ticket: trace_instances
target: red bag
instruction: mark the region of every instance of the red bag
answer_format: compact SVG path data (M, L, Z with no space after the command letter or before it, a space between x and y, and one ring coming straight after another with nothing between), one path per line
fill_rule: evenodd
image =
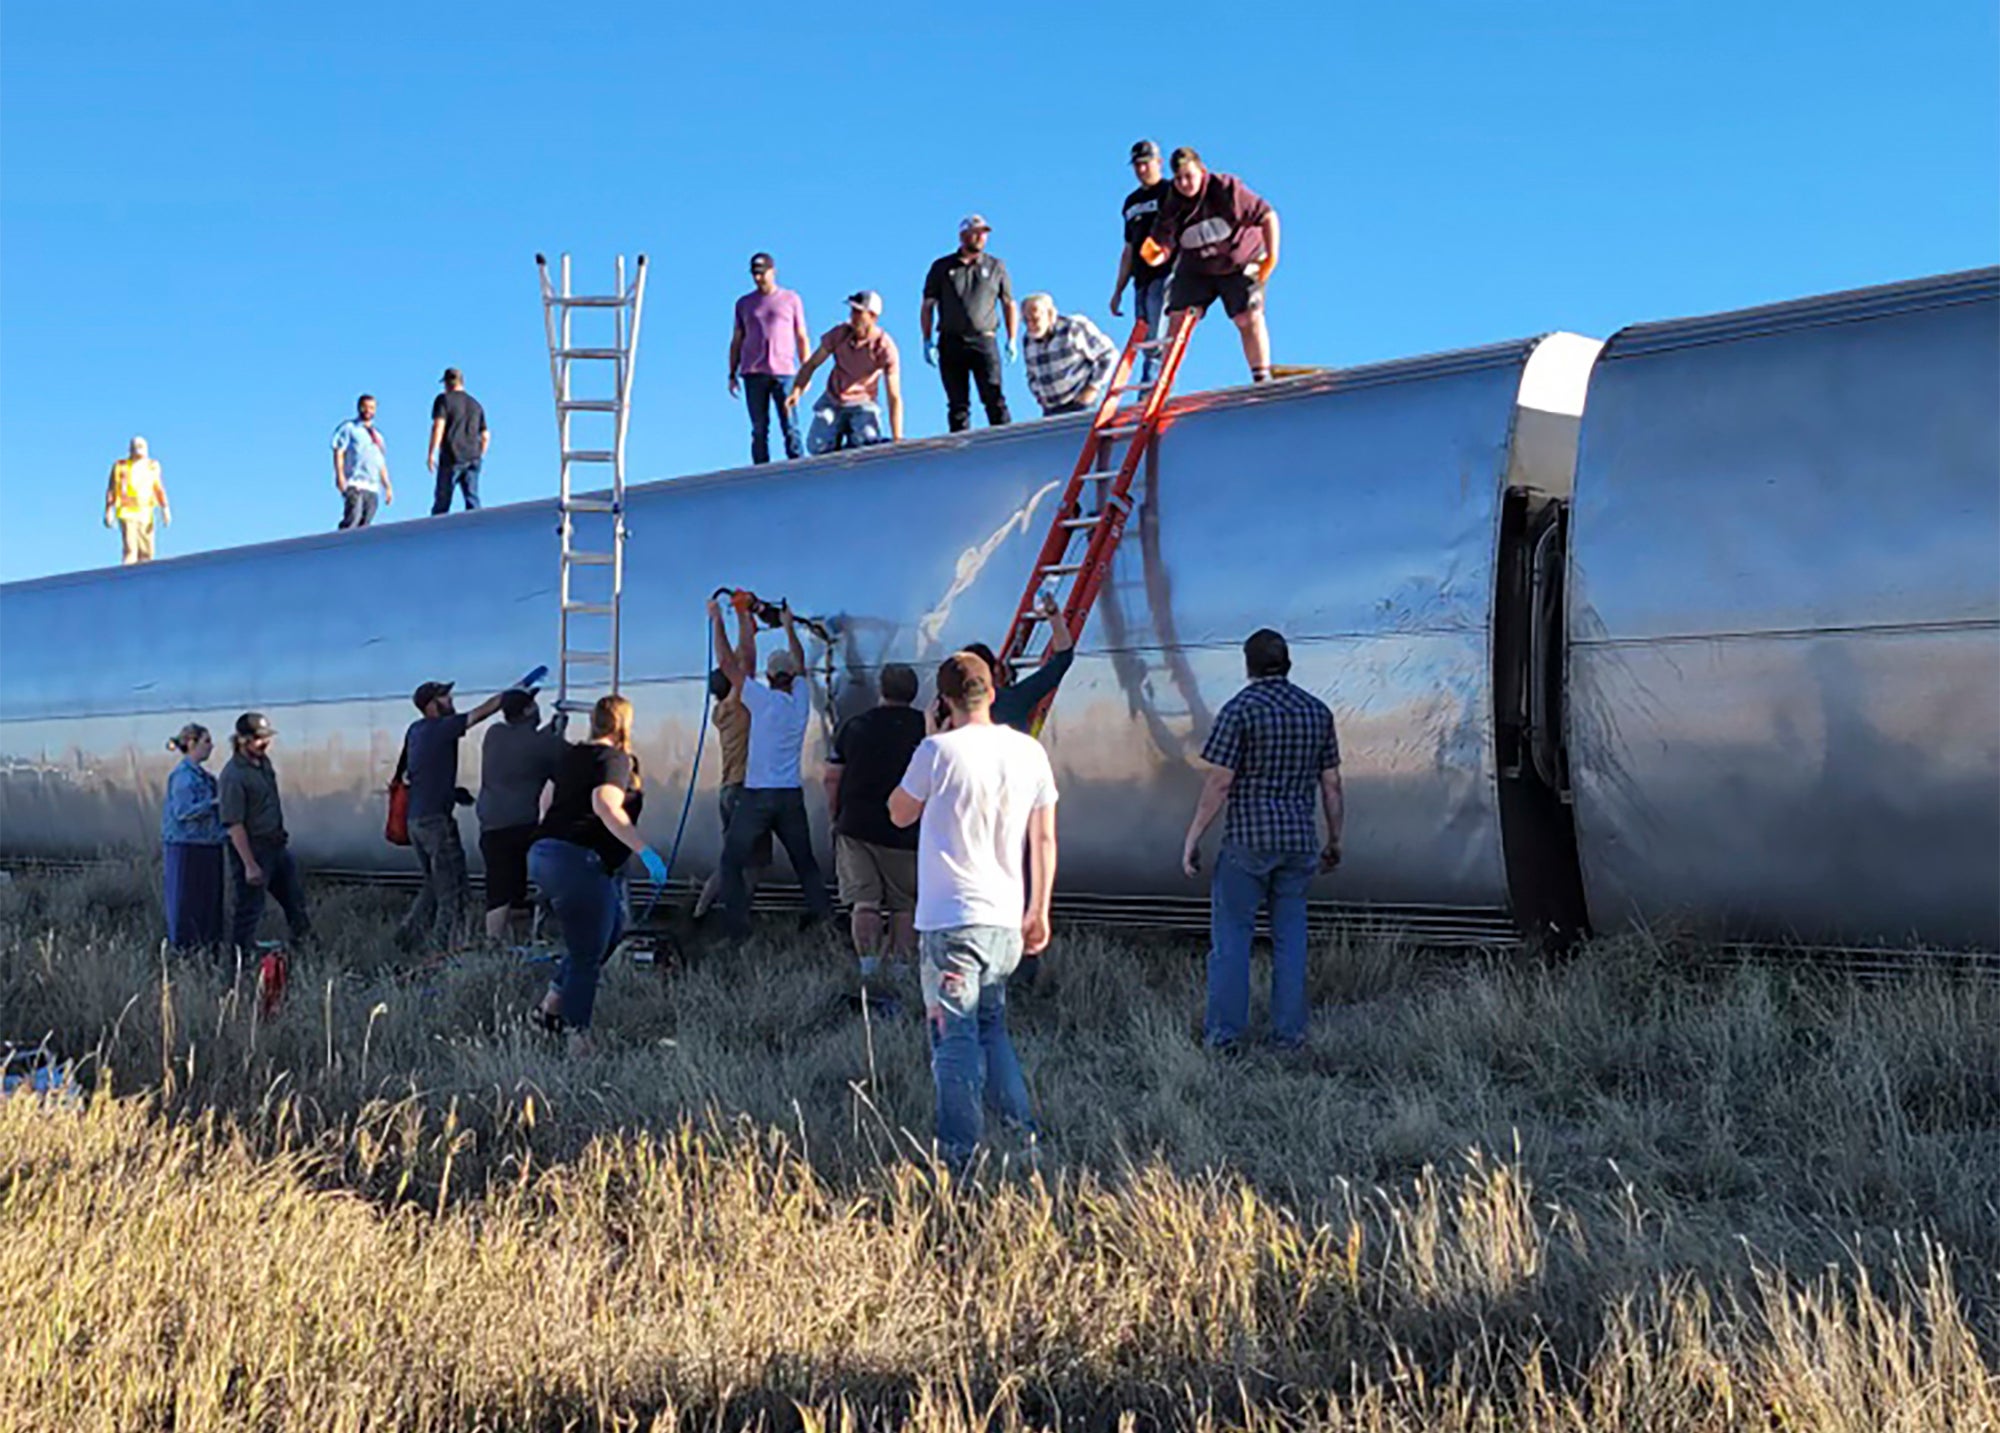
M395 773L388 788L388 802L384 833L385 841L393 845L407 847L411 844L408 828L409 791L405 777L407 758L407 747L399 757Z

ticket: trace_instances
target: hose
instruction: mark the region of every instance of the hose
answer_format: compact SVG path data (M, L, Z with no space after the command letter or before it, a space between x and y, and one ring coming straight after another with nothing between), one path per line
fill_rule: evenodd
M705 641L705 662L701 677L704 697L695 753L673 843L665 859L665 876L656 885L644 912L634 925L643 926L650 920L671 879L685 833L697 784L713 700L708 677L714 666L713 626L704 619Z

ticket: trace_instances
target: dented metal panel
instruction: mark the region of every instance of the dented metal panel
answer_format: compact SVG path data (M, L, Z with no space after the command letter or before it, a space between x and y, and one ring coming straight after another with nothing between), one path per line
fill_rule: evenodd
M1568 626L1568 748L1585 885L1594 924L1605 929L1635 918L1739 938L2000 948L2000 271L1988 270L1734 314L1626 330L1609 342L1593 376L1583 425L1572 526Z
M1278 626L1293 640L1297 679L1333 704L1341 730L1349 807L1348 863L1313 894L1353 905L1411 907L1406 924L1493 931L1506 913L1492 755L1490 638L1496 517L1523 367L1534 345L1519 343L1182 399L1046 735L1064 793L1062 887L1071 896L1175 909L1204 890L1178 873L1179 838L1201 780L1195 757L1214 710L1242 684L1239 642L1258 625ZM550 505L530 504L0 588L7 670L0 684L0 849L10 855L73 855L150 841L169 758L163 738L190 717L222 730L246 706L268 711L281 732L276 754L299 850L310 865L402 869L410 857L381 843L381 798L419 680L440 676L480 694L551 655L557 553ZM836 710L864 705L884 660L931 664L958 645L1001 635L1083 430L1071 419L631 489L623 664L651 785L646 825L666 842L696 753L705 660L702 602L716 585L744 585L836 620ZM705 869L718 848L713 801L697 798L683 860ZM808 742L809 797L823 749L824 728ZM477 736L463 748L467 783L477 782ZM717 757L709 753L698 784L712 791ZM140 609L157 621L113 620Z

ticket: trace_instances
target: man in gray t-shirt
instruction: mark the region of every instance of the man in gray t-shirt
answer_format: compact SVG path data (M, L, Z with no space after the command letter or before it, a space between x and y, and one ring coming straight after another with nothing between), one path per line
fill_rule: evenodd
M503 940L511 914L528 908L527 855L541 820L541 796L567 743L557 725L539 726L539 712L533 691L515 689L502 694L500 709L504 720L487 731L481 754L481 781L476 810L481 829L479 843L486 879L485 929L490 939Z

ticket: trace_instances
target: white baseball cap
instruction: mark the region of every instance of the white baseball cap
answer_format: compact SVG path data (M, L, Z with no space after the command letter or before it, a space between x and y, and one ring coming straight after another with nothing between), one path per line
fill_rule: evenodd
M767 661L766 670L769 676L798 676L799 669L789 648L779 648L771 653Z
M962 219L959 226L959 232L964 233L976 231L991 231L991 226L982 214L972 213Z
M848 301L850 308L864 310L878 318L883 312L883 302L879 293L871 290L863 290L850 295Z

